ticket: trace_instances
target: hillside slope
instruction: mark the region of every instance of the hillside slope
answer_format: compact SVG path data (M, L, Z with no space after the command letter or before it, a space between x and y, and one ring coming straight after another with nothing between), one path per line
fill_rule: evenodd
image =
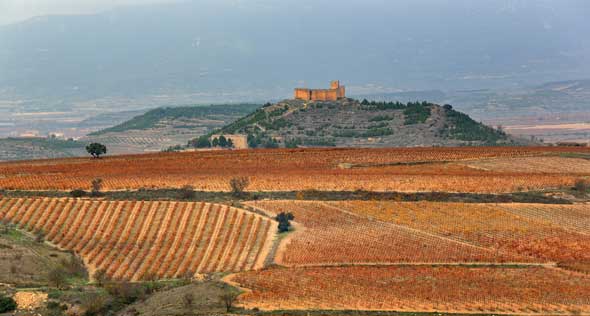
M398 102L381 103L365 101L361 102L351 99L329 102L307 102L300 100L286 100L273 105L266 106L235 122L220 129L220 133L233 134L247 134L250 147L334 146L343 147L390 147L413 146L453 146L476 145L508 145L522 143L510 137L503 132L484 125L473 120L467 115L452 109L450 105L441 106L427 102L402 104Z
M109 153L118 154L124 154L161 151L171 146L184 145L191 139L210 132L214 129L219 128L253 111L261 105L255 104L228 104L224 105L191 106L156 108L115 126L92 133L82 139L87 142L99 142L105 144L109 149Z
M31 198L0 199L0 220L31 232L42 231L46 239L61 249L73 252L82 259L91 273L102 269L110 279L137 281L148 279L192 276L201 273L239 271L263 268L274 236L273 221L254 213L224 205L199 202L155 201L115 201L71 199ZM92 225L106 218L111 218L110 224ZM194 238L199 231L199 239Z
M58 158L78 156L85 154L85 144L81 142L70 140L65 140L54 138L48 138L37 137L33 138L4 138L0 139L0 161L17 160L42 159L49 158Z

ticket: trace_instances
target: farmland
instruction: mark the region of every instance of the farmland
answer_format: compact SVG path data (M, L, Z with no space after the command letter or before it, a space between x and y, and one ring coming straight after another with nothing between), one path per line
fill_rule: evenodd
M228 277L228 281L246 289L239 302L246 308L301 310L380 310L469 313L546 314L590 313L590 279L589 234L590 208L587 204L568 205L424 202L368 201L310 201L279 200L246 202L247 207L271 215L288 211L296 218L295 231L282 241L274 261L285 268L274 268L255 273L239 273Z
M61 256L47 260L61 264L60 258L74 253L89 271L89 281L78 276L68 295L80 284L96 292L129 286L171 287L128 306L130 313L186 315L188 303L222 314L225 309L218 297L241 290L235 303L245 315L261 310L271 315L335 315L353 310L364 316L403 313L454 313L496 315L590 315L590 182L590 151L586 148L536 147L458 148L310 149L237 150L147 154L143 155L8 162L0 164L0 222L11 230L34 241L10 250L22 252L30 262L38 248L58 248L44 252ZM244 193L233 191L229 180L242 176L250 180ZM290 228L279 232L278 213L291 213ZM17 281L45 285L44 276L22 276ZM69 192L76 189L92 190L91 182L99 177L103 181L99 192ZM15 280L5 267L0 272L7 280ZM105 283L100 286L95 276L104 271ZM10 254L3 261L16 262ZM38 269L47 274L50 265Z
M549 189L573 185L577 179L590 176L590 171L587 167L549 172L542 170L510 170L469 166L484 161L487 165L498 159L503 164L507 161L524 158L545 159L552 157L551 164L569 165L587 161L577 158L568 158L566 154L588 155L589 149L583 148L536 147L467 147L461 148L325 149L304 149L252 150L154 154L108 157L98 160L86 158L16 162L0 164L0 187L5 189L36 190L59 190L88 189L93 178L102 178L106 190L132 190L142 188L179 188L189 184L202 191L229 191L228 181L233 177L239 176L250 177L249 191L285 191L308 190L343 191L365 190L371 191L426 192L434 191L445 192L497 193Z
M0 199L0 220L15 224L18 228L33 232L43 232L47 240L61 249L73 251L81 256L91 271L104 270L109 278L123 280L135 280L192 276L201 273L236 271L262 268L274 235L269 219L232 207L208 203L174 202L102 201L94 200L36 198Z
M562 262L590 262L590 242L586 228L576 227L563 218L575 217L578 224L587 223L590 216L590 209L586 206L563 206L547 207L543 205L482 204L440 203L420 202L414 203L376 202L345 202L334 204L347 211L369 216L399 225L447 237L456 240L491 249L500 253L510 253L521 256L534 258L539 261ZM536 214L537 209L543 210L543 214Z
M526 257L495 252L491 249L451 239L445 236L379 221L373 221L366 217L356 216L337 209L327 203L308 201L259 201L246 204L273 213L288 211L293 213L298 223L302 225L284 242L275 259L277 263L289 266L328 265L343 264L360 264L369 263L373 264L404 263L470 262L494 262L505 261L532 262Z
M295 233L286 247L285 257L278 257L279 263L298 265L327 263L328 259L338 263L367 262L395 263L406 262L495 262L590 263L590 240L588 236L590 209L587 205L564 205L552 206L537 204L487 204L465 203L415 202L370 201L322 202L308 201L254 201L246 204L271 213L276 213L287 210L299 218L304 230L312 230L312 232ZM378 258L371 254L372 250L382 256ZM372 248L365 248L365 244L371 244Z
M534 267L530 268L507 268L501 269L485 267L367 267L321 267L286 269L271 269L260 272L249 272L232 276L230 280L252 290L241 297L241 303L249 308L299 310L325 310L329 309L352 310L427 311L470 313L546 314L575 313L590 312L590 278L585 276L570 275L560 271Z

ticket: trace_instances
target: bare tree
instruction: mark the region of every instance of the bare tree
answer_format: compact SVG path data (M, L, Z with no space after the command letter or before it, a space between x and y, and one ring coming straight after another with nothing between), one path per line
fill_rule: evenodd
M61 267L56 267L48 272L47 276L47 280L50 285L58 289L59 289L63 288L66 284L67 280L66 279L67 272Z
M93 277L96 282L98 286L103 286L108 280L108 278L104 269L99 269L94 272Z
M189 310L193 308L195 297L194 299L194 295L192 292L188 292L184 294L182 300L183 300L183 304L185 308L189 309Z
M35 235L35 241L38 243L43 243L45 240L45 235L42 231L38 230L39 231L36 231L34 235Z
M246 177L235 177L230 180L230 185L232 193L233 196L238 197L243 196L245 190L250 183L249 179Z
M92 196L100 196L101 194L102 187L103 181L101 178L96 178L91 181L92 188Z
M236 301L239 294L233 291L228 291L220 296L220 299L226 308L226 312L231 312L234 306L235 301Z
M97 293L87 293L82 297L81 304L85 311L85 315L90 316L99 315L104 311L107 306L108 302L106 297Z

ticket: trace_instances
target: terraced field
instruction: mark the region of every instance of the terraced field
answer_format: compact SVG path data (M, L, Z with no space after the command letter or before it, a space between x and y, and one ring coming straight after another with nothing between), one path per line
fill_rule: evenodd
M25 230L44 233L47 240L65 250L72 250L81 256L91 271L104 270L108 276L114 279L131 280L183 277L203 273L251 270L262 268L271 246L275 233L273 221L253 213L224 205L197 202L141 201L116 201L44 198L0 199L0 220L12 223Z

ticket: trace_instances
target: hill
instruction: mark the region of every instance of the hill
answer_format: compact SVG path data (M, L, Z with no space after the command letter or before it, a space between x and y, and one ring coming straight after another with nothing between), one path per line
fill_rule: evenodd
M0 160L23 160L49 158L57 158L79 156L85 153L85 145L81 142L70 140L65 140L53 138L34 137L36 138L8 138L0 139Z
M157 108L132 118L115 126L95 132L89 134L89 136L96 136L103 135L110 132L124 132L130 130L144 130L172 126L178 128L192 128L197 126L204 121L222 121L228 116L232 117L238 115L243 115L248 113L259 106L254 104L231 104L229 105L189 106ZM214 122L210 124L214 126Z
M163 150L169 147L187 144L189 140L208 133L250 113L260 106L256 104L226 104L222 105L169 107L153 109L115 126L92 133L82 139L87 142L99 142L105 144L109 149L109 153L120 154L138 153Z
M273 105L268 105L233 123L226 126L215 132L230 134L248 134L249 147L288 147L311 146L366 147L437 146L492 145L510 145L519 142L511 138L503 132L484 125L473 120L467 115L454 110L450 105L441 106L425 102L410 102L405 104L398 102L360 102L350 98L337 101L327 102L307 102L300 100L286 100Z

